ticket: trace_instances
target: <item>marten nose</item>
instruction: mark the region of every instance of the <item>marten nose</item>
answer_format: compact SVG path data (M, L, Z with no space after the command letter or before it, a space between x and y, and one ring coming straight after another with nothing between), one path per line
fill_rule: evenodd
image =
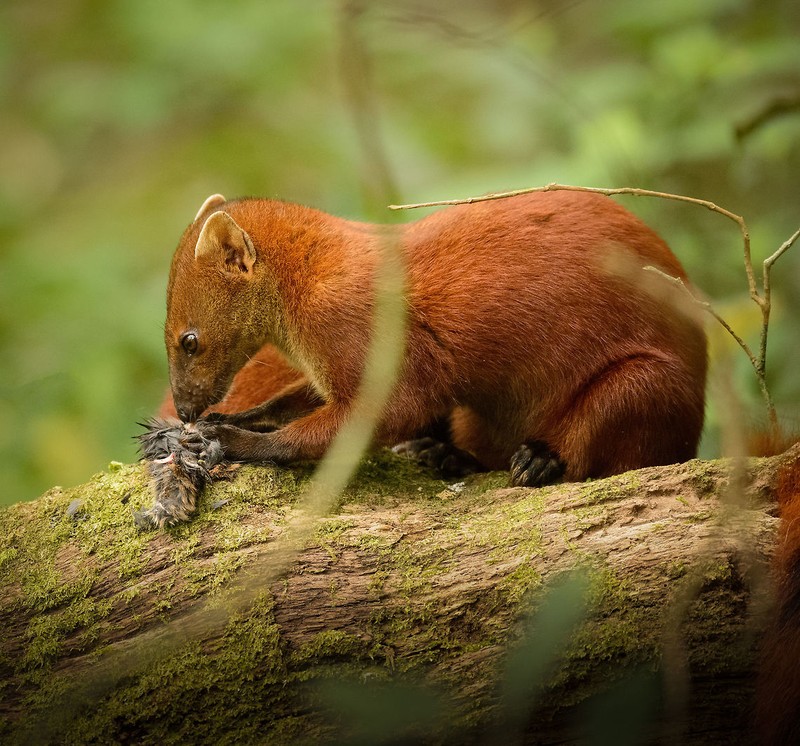
M190 382L188 385L183 381L179 380L171 380L173 400L178 415L181 420L186 423L195 421L207 406L206 397L202 388L198 385Z
M201 383L193 382L186 383L180 381L173 381L172 390L175 407L179 417L184 422L193 422L210 406L218 401L218 397L209 396L208 391L209 387Z
M176 407L177 412L180 418L184 422L190 422L195 420L197 416L196 409L192 407Z
M176 410L180 419L184 422L191 422L195 421L200 413L199 409L191 403L185 402L176 402Z

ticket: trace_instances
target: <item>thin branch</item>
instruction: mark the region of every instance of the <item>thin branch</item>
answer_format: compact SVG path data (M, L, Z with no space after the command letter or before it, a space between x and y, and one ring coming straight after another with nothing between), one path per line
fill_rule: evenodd
M710 303L699 298L694 295L681 278L670 275L655 267L647 265L642 269L652 272L658 275L684 291L693 304L706 311L716 319L734 339L745 353L756 371L758 371L758 360L750 347L730 326L723 317L719 315Z
M766 259L765 259L763 264L765 273L764 278L765 292L769 285L768 280L768 273L772 266L797 240L800 236L800 229L799 229L788 239L787 239L775 253Z
M800 228L793 235L778 248L771 256L764 260L763 265L762 277L763 297L764 302L762 306L762 324L760 344L761 375L765 376L768 326L771 309L771 295L770 272L773 265L796 241L800 235Z
M668 274L652 266L644 266L645 270L653 272L676 286L682 288L693 304L701 308L714 317L733 338L748 357L754 370L765 404L771 428L777 434L780 430L777 415L771 395L766 384L766 379L764 373L764 357L756 357L749 345L732 329L725 319L718 314L711 304L696 297L681 279ZM762 356L766 353L765 345L762 349ZM766 337L762 335L762 342Z

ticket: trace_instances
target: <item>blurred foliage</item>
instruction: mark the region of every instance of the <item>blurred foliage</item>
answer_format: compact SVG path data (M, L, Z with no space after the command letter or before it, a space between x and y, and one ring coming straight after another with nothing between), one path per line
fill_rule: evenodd
M800 94L800 5L790 0L682 0L649 4L634 0L492 0L405 0L347 3L321 0L232 0L223 6L203 0L61 0L31 0L0 5L0 471L3 476L0 504L29 499L53 484L77 483L112 460L133 460L135 423L155 410L167 383L161 330L168 263L180 233L208 194L281 196L349 217L381 218L368 199L369 170L348 103L341 44L344 17L369 51L369 89L396 190L405 201L464 196L559 181L594 186L635 186L704 197L747 217L757 261L773 251L800 223L794 180L800 164ZM704 210L660 201L627 199L626 203L666 236L698 285L725 309L748 339L758 335L757 309L747 305L737 227ZM794 249L774 271L775 311L769 360L771 384L780 412L797 423L800 356L795 329L800 303L800 250ZM724 364L735 366L748 421L763 416L755 382L744 355L734 350ZM703 455L715 455L713 410Z

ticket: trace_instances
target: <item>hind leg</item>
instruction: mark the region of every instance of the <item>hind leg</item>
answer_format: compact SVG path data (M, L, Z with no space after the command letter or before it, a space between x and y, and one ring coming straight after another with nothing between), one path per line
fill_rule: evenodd
M486 470L502 470L508 468L509 451L503 445L504 430L506 426L505 418L494 418L503 420L502 426L493 419L478 412L475 408L468 406L459 406L453 410L450 416L450 431L452 444L458 449L473 455Z
M685 461L695 456L703 421L705 364L693 370L683 361L658 352L630 356L614 363L587 382L576 394L565 414L548 428L545 440L565 463L565 479L574 481L608 476L639 468Z

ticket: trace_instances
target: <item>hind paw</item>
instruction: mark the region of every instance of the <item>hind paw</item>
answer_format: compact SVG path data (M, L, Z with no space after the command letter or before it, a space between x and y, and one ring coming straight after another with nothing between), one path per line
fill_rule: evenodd
M522 445L512 457L510 465L511 483L515 486L526 486L537 487L555 483L562 478L566 467L565 463L542 441L533 441Z
M429 437L399 443L391 449L395 452L435 469L445 478L461 477L484 470L480 463L468 453L457 448L451 444L442 442Z

